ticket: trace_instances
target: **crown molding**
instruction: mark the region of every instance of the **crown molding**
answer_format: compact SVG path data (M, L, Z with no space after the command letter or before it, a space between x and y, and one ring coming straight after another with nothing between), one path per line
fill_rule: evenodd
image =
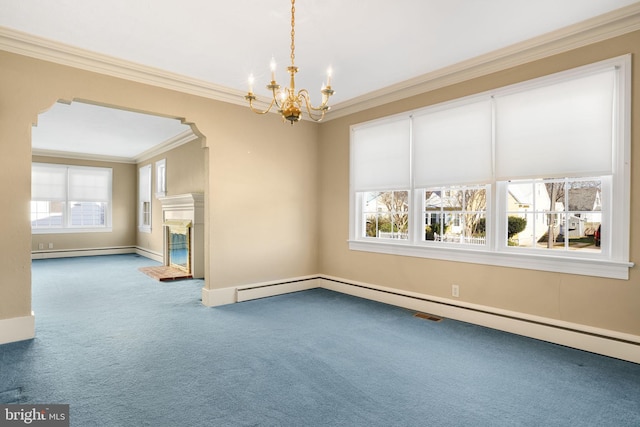
M0 49L10 52L63 65L159 87L239 105L245 105L244 92L228 88L208 82L129 61L79 48L5 27L0 26Z
M191 130L187 130L150 149L145 151L134 157L128 157L110 156L97 154L81 153L39 149L32 149L32 156L43 156L59 158L64 158L82 160L132 164L136 164L141 163L151 158L162 154L194 140L198 138Z
M138 163L134 159L126 157L110 156L97 154L81 153L62 151L53 150L37 149L33 148L32 151L32 156L41 156L59 158L72 159L90 161L95 161L115 163L135 164Z
M155 146L144 152L138 155L135 159L135 163L140 163L149 159L155 156L160 155L168 151L175 149L182 145L192 141L199 137L193 133L191 129L189 129L179 134L160 144Z
M544 58L640 29L640 1L633 4L562 29L473 58L335 105L327 115L325 121L337 118L436 89ZM238 105L245 106L244 92L197 79L78 48L8 28L0 26L0 49L10 52L94 72Z
M327 121L423 93L524 64L629 33L640 29L640 1L631 5L549 33L440 69L335 105L331 108L331 113L325 117Z

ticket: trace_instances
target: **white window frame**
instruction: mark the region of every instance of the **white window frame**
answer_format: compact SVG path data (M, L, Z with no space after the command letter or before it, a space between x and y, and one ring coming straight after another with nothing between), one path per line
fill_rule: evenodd
M138 228L140 232L151 233L152 229L152 165L148 164L139 168L138 191ZM145 203L148 203L148 210L145 210Z
M162 197L166 196L167 192L166 162L166 159L161 159L155 163L156 177L156 190L155 194L156 198Z
M573 78L607 67L617 67L617 78L616 108L618 113L614 125L613 173L608 184L608 176L603 177L603 246L600 254L590 254L579 252L533 250L529 251L506 246L506 231L498 233L507 223L506 183L494 180L489 183L487 198L486 225L487 245L432 244L435 242L424 242L422 207L424 196L422 189L411 187L410 192L409 223L410 233L409 240L365 238L361 234L363 218L361 214L362 198L361 193L356 192L353 185L354 159L351 158L349 242L349 248L352 250L499 266L629 280L629 269L634 265L629 260L630 205L631 89L631 59L630 54L604 61L494 90L465 98L454 100L449 103L472 102L480 97L491 97L528 87L533 87ZM358 127L375 125L420 113L430 108L442 108L448 102L429 107L351 126L351 136Z
M32 234L60 234L83 233L108 232L112 232L112 186L113 172L112 168L96 167L76 165L45 163L39 163L33 162L32 166L42 165L53 168L58 168L65 171L65 178L66 184L64 200L59 200L64 206L63 210L62 223L61 227L54 227L32 228ZM71 207L70 202L75 200L69 200L69 175L68 171L72 169L74 170L89 169L98 169L108 173L108 185L107 192L109 197L107 201L100 201L106 204L104 214L105 216L103 225L87 226L75 226L71 224Z

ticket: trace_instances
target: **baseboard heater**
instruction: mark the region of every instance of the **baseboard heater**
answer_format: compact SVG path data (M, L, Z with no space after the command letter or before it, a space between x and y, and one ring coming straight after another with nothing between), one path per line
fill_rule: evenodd
M240 287L236 288L236 301L239 302L278 295L321 287L318 281L319 277L315 276L307 276L299 278L293 279L286 281L280 281L268 282Z
M95 256L106 255L129 254L136 252L136 247L132 246L124 246L120 247L92 248L68 249L60 249L38 250L32 251L31 255L32 259L48 259L74 257Z
M452 300L438 298L355 282L329 276L318 275L299 278L281 282L277 281L251 285L236 288L237 302L316 288L322 288L409 309L428 313L445 318L449 318L549 342L621 359L640 364L640 337L632 335L553 320L470 304L459 304Z

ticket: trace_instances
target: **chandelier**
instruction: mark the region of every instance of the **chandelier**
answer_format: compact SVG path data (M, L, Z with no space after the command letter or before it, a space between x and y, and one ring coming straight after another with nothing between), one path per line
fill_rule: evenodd
M267 114L275 105L284 120L289 121L292 125L301 119L302 109L305 108L309 117L314 121L318 121L322 120L325 114L330 108L328 104L329 97L335 93L331 86L332 71L330 67L327 73L328 74L327 83L321 90L322 98L321 104L315 108L312 104L307 89L300 89L296 94L295 81L295 75L298 71L298 67L294 65L295 55L295 0L291 0L291 55L290 53L291 64L287 69L290 76L290 86L282 89L276 81L275 77L276 63L273 57L270 64L271 74L271 82L265 87L272 92L272 99L268 108L263 111L259 110L254 107L253 102L257 99L253 92L253 86L254 80L253 75L249 75L249 90L245 98L249 102L249 106L252 111L258 114Z

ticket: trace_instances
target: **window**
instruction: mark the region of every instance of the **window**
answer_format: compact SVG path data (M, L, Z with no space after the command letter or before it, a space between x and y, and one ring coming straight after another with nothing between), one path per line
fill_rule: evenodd
M375 121L352 126L351 148L350 249L358 250L627 279L629 264L630 122L630 59L627 55L565 72Z
M139 168L139 190L138 194L139 202L139 207L138 211L139 219L139 231L149 233L151 232L152 220L152 199L151 195L152 173L151 164Z
M457 187L440 187L429 189L423 191L424 197L424 241L446 242L461 244L486 245L486 214L487 192L486 186L459 186Z
M166 196L166 159L162 159L155 163L156 169L156 197Z
M32 163L31 227L34 233L109 231L111 226L112 169L104 168L38 163Z
M599 178L586 178L584 179L557 179L512 181L507 184L507 211L508 225L507 244L514 247L527 248L550 249L556 251L579 251L597 253L601 252L601 245L596 240L596 232L602 223L602 196L603 180ZM605 188L609 187L605 182Z
M365 205L363 211L366 223L365 235L369 237L385 238L390 239L408 239L408 191L390 191L388 192L367 192L365 195Z

